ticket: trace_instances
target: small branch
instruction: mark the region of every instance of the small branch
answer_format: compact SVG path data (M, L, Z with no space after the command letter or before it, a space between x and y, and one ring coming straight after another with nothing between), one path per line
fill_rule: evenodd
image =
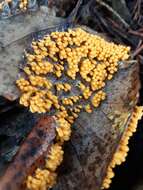
M100 0L96 0L96 2L100 4L100 5L105 7L106 8L119 19L122 24L127 28L129 28L130 27L128 23L114 10L111 8L113 7L111 7L107 4L104 2Z
M142 33L136 31L130 30L127 32L136 36L143 37L143 33Z
M143 49L143 43L140 47L135 50L132 56L132 58L133 58L139 54Z
M133 19L134 20L138 20L140 14L141 8L141 0L137 0L135 7L133 11L133 16L134 14Z

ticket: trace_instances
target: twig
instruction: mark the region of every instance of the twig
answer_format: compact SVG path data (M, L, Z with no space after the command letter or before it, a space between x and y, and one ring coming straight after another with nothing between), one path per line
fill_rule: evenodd
M129 30L128 33L133 34L133 35L143 37L143 33L137 32L138 31Z
M139 28L138 31L139 32L143 32L143 28Z
M137 49L136 49L132 55L132 59L133 58L139 54L143 49L143 44Z
M133 11L134 17L133 15L133 20L137 20L139 18L141 7L141 0L137 0L135 7Z
M129 28L130 27L128 23L114 10L111 8L113 7L111 7L107 4L101 0L97 0L95 1L106 8L115 15L126 28Z
M136 49L140 47L143 41L142 39L140 39Z
M107 20L110 26L112 25L113 27L109 30L113 30L115 32L116 36L116 38L120 36L121 36L123 42L123 39L127 41L130 45L134 46L134 43L131 37L130 39L127 32L123 30L124 29L120 27L116 22L109 18L107 18Z
M132 11L132 15L133 17L135 13L138 6L138 2L137 0Z

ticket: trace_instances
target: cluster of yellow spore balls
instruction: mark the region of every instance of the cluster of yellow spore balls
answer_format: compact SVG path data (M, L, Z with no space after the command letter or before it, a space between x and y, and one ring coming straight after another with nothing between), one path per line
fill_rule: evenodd
M127 154L129 150L128 143L130 138L136 130L138 122L138 120L140 120L143 114L143 107L139 106L141 107L136 106L133 113L132 114L130 119L129 124L120 142L118 149L113 156L112 160L109 165L107 171L107 173L102 185L102 189L107 189L109 188L112 181L111 179L114 177L113 167L114 169L116 165L119 165L126 161L125 160L127 156Z
M18 6L19 9L24 11L25 10L27 9L28 4L28 0L19 0L19 8ZM2 10L5 3L8 3L10 6L13 0L5 0L1 2L0 5L0 12Z
M130 48L122 45L117 45L113 43L109 43L99 36L91 34L80 28L73 29L69 29L67 32L53 32L49 35L44 36L40 41L33 41L31 47L32 51L25 54L27 64L24 68L24 72L26 73L26 78L20 78L16 83L22 93L20 100L20 104L30 108L30 112L46 113L52 113L49 111L55 110L55 117L58 125L57 129L57 144L52 147L51 155L47 162L51 163L50 171L46 164L46 170L37 169L34 177L30 176L28 177L27 184L28 189L35 190L42 190L52 186L54 184L55 173L49 173L55 171L62 159L63 153L61 146L62 142L69 140L71 133L71 126L79 115L82 109L89 113L90 113L100 105L101 101L105 99L106 95L103 89L106 80L111 80L113 76L117 71L118 67L118 61L128 60ZM54 178L46 177L53 174ZM51 170L53 166L54 170Z
M63 152L62 147L58 144L53 144L51 148L50 153L46 159L44 169L37 168L35 172L34 177L30 176L28 176L26 183L26 185L27 189L34 190L46 190L54 185L56 181L56 175L55 171L62 161L63 159Z

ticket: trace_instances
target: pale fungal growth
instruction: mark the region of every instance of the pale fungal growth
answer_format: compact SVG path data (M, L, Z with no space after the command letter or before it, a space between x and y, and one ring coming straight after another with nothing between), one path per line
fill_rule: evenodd
M26 65L23 69L27 77L23 78L20 78L16 83L21 92L20 103L26 107L29 107L31 112L46 113L54 113L58 125L57 130L56 145L53 146L45 165L46 169L40 170L38 168L33 176L28 177L26 182L28 190L43 190L50 188L53 183L53 177L51 179L52 182L46 181L50 179L40 178L43 174L49 176L49 172L55 172L56 168L61 162L63 153L60 147L64 141L69 141L71 134L71 126L82 110L90 113L99 106L102 101L107 97L103 89L107 80L111 79L118 69L118 61L123 61L129 58L129 52L130 48L122 45L118 45L106 41L102 38L96 35L91 34L79 28L74 29L70 29L66 32L53 32L50 34L37 41L33 41L31 47L31 51L25 53ZM40 174L40 177L36 176ZM50 175L53 176L53 173ZM36 188L36 184L38 184Z
M130 138L136 130L138 122L138 120L140 120L143 114L143 107L139 107L137 106L133 112L129 122L129 124L120 142L118 149L114 154L111 162L108 167L106 176L104 180L102 185L102 189L107 189L109 188L112 181L111 179L114 177L113 167L114 169L116 165L119 165L126 161L127 154L129 150L128 143Z

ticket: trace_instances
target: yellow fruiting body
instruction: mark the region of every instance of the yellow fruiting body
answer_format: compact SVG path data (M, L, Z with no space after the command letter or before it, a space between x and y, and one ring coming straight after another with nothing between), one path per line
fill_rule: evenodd
M100 94L99 96L97 90L101 90L105 85L107 80L111 80L115 72L117 72L118 66L118 61L128 59L129 55L129 48L122 45L118 45L106 41L102 38L96 35L91 34L85 31L80 28L70 29L66 32L53 32L49 35L44 36L41 40L37 41L33 41L31 46L33 53L26 52L25 55L27 64L24 69L25 74L27 75L27 79L22 78L17 81L17 85L24 96L21 97L20 103L30 108L31 112L49 112L53 107L59 111L60 106L65 106L67 110L68 105L72 107L76 104L80 105L83 98L87 101L91 101L92 105L96 108L104 98L104 92L102 97ZM74 81L78 80L79 86L79 91L77 95L71 95L67 97L61 95L61 91L66 92L70 94L71 90L75 88L73 81ZM67 80L71 81L73 82L68 83L62 81L66 75ZM60 99L57 95L58 91L60 94ZM52 81L54 76L56 83ZM54 89L56 89L57 93L53 93ZM91 97L94 93L96 97ZM75 97L72 100L71 96Z
M71 131L71 126L69 122L64 118L58 118L57 120L57 124L60 125L56 128L57 134L58 136L61 141L68 141L70 139Z
M56 144L52 145L50 152L47 158L46 157L45 165L43 169L37 168L34 176L28 176L26 181L26 185L28 189L33 190L44 190L48 188L50 188L55 184L56 180L56 175L55 171L57 168L61 163L63 159L63 153L64 153L61 146L59 144Z
M119 165L125 162L127 154L129 150L128 143L130 138L136 130L138 122L138 120L140 120L143 114L143 107L139 106L141 107L136 106L135 109L132 114L130 119L129 124L120 142L119 146L117 150L114 154L112 160L109 165L108 167L106 176L104 180L103 179L102 189L107 189L109 188L112 181L111 180L114 176L113 167L114 169L116 165Z
M80 67L80 74L83 79L84 79L88 82L92 81L91 80L91 77L87 75L91 75L91 73L90 72L95 68L96 64L97 63L93 63L95 62L88 60L90 59L86 59L82 61Z
M19 8L20 10L25 11L27 8L28 4L28 0L19 0ZM13 0L3 0L0 4L0 11L2 11L4 3L6 3L11 4Z
M61 163L63 159L63 155L64 153L61 146L57 144L54 144L51 148L49 155L47 158L45 167L49 170L54 172Z
M92 109L90 105L88 103L85 107L85 111L88 113L92 113Z
M106 95L103 91L100 91L98 92L93 96L91 101L93 106L96 108L98 107L101 101L105 99Z
M46 169L41 169L37 168L35 172L35 176L34 177L30 176L27 177L27 179L26 183L27 189L34 190L46 190L48 186L50 188L55 184L56 180L56 173L54 172L52 172Z
M20 0L19 8L22 10L26 10L27 9L28 1L29 0Z
M78 102L79 99L81 99L81 96L71 96L70 98L66 98L62 99L62 100L63 105L72 105L70 106L74 105L74 103Z
M85 87L83 91L83 95L84 99L86 99L87 100L90 96L91 98L92 92L93 91L91 91L89 86L88 86L86 87Z
M114 44L106 41L102 38L96 35L91 34L79 28L70 29L65 32L53 32L50 34L37 41L33 41L31 47L31 51L25 53L26 67L22 70L24 70L26 77L18 79L16 83L22 94L20 98L20 103L26 107L29 107L31 112L35 112L42 113L54 111L57 124L56 133L57 133L56 140L56 145L53 146L46 161L45 167L42 171L37 169L34 175L27 178L27 186L29 190L45 190L45 185L47 189L51 187L51 183L46 181L43 177L37 180L37 171L45 173L48 177L48 172L46 171L54 172L62 160L62 153L61 149L56 147L62 145L64 141L69 141L71 134L71 126L82 110L90 113L99 106L101 102L105 99L106 95L102 88L105 86L107 80L111 80L118 69L118 61L123 61L128 59L129 55L129 47ZM25 7L22 3L20 7ZM38 184L36 189L36 184Z
M71 89L71 85L67 83L59 83L55 85L57 86L56 87L57 91L61 91L62 90L66 92L70 91Z

